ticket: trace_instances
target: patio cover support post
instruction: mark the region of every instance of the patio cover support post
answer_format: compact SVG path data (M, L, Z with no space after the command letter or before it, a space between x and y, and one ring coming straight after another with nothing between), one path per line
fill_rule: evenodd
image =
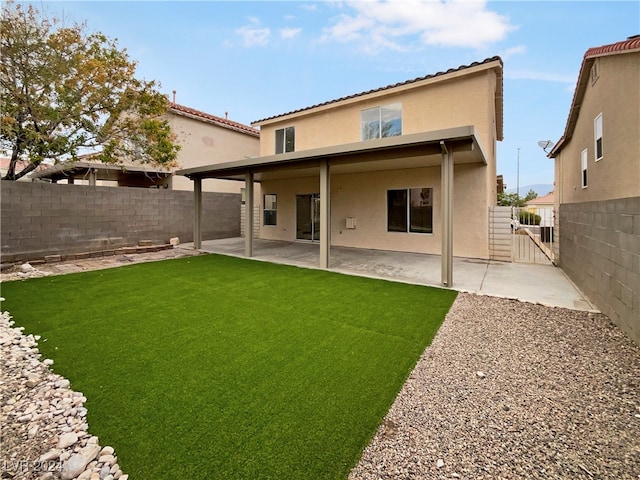
M322 160L320 164L320 268L325 269L329 268L330 260L330 179L330 169L327 160Z
M443 140L440 143L442 151L441 185L442 193L442 229L441 282L443 286L451 288L453 285L453 189L454 171L453 158L453 152L448 150Z
M89 174L89 185L92 186L96 186L97 184L97 169L90 169Z
M202 222L201 224L202 216L202 179L199 177L193 177L194 187L194 249L200 249L202 242Z
M254 177L253 172L249 171L245 173L245 257L253 257L253 241L254 219L254 215L253 211L254 207Z

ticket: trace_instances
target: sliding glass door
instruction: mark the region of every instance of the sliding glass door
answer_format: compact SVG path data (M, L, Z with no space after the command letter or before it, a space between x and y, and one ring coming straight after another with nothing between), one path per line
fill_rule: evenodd
M297 210L296 214L297 218L296 237L298 240L319 241L320 237L320 198L319 194L309 194L305 195L297 195L296 200Z

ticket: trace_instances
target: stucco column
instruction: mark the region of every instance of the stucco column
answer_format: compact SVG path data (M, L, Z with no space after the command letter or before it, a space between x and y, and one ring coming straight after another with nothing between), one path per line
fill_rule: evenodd
M202 242L202 179L198 177L193 178L194 186L194 249L200 249Z
M322 160L320 166L320 268L325 269L329 267L330 261L330 180L330 170L327 160Z
M454 175L453 152L448 150L444 142L445 141L441 141L442 155L441 179L442 201L442 225L441 284L449 288L453 286L453 186Z
M97 184L97 169L90 169L89 174L89 178L88 178L90 187L91 186L96 186Z
M254 189L253 172L250 171L245 174L245 257L253 257L253 242L254 220Z

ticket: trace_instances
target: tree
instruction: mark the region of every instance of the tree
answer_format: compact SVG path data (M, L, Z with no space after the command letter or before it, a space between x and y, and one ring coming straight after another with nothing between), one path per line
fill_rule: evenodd
M498 192L497 197L497 204L500 206L509 206L522 207L528 202L538 196L536 192L532 189L530 189L526 196L522 198L516 193L510 193Z
M125 49L120 51L116 42L99 33L88 33L85 23L66 26L58 18L48 19L32 6L25 7L9 2L4 4L0 26L0 103L1 107L0 148L7 154L11 152L10 164L5 179L16 180L31 172L46 159L56 162L76 158L83 153L95 152L98 160L107 163L135 162L173 167L179 149L165 116L169 100L156 90L156 83L134 78L136 63L130 60ZM19 164L27 164L21 171L16 171Z

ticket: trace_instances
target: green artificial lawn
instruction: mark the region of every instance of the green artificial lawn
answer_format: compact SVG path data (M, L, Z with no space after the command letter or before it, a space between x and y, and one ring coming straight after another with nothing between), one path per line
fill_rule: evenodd
M43 336L38 345L44 357L55 360L53 370L69 379L73 388L86 394L90 432L100 437L100 444L114 446L122 469L136 479L344 479L356 463L425 347L430 343L457 294L453 291L363 278L215 255L202 256L2 284L3 308L28 332Z

